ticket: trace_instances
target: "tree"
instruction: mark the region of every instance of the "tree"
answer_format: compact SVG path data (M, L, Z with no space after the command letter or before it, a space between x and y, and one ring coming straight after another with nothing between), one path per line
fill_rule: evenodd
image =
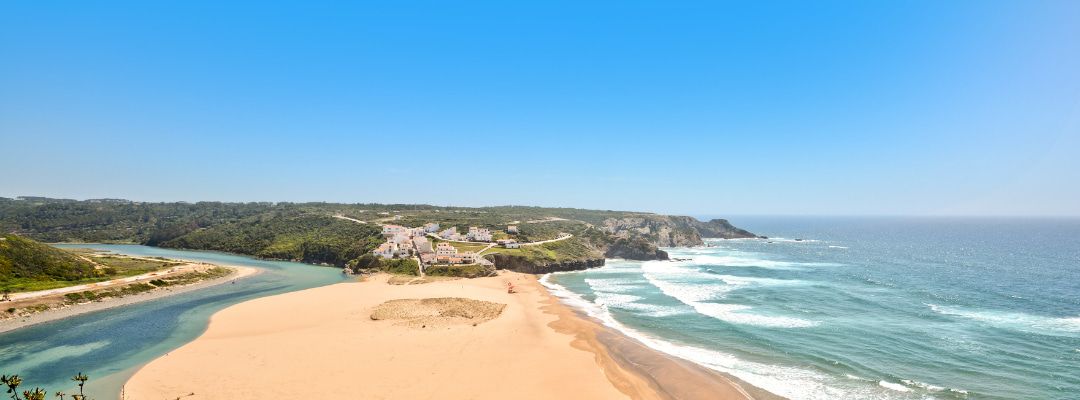
M47 393L44 389L39 388L35 388L31 390L23 390L23 396L25 400L45 400Z
M74 397L79 400L83 400L85 397L83 392L85 383L89 378L80 371L79 373L72 377L72 380L78 382L79 390L79 395Z
M17 389L20 384L22 383L22 379L17 375L4 375L0 377L0 383L2 383L8 387L7 393L10 393L13 400L19 400Z

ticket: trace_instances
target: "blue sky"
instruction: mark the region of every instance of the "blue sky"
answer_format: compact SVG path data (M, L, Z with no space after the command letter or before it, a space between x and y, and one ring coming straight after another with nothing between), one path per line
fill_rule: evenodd
M471 206L513 204L638 210L696 214L1080 215L1080 23L1080 1L737 2L383 2L373 3L164 1L98 2L9 1L0 3L0 158L0 196L37 195L76 198L126 198L138 200L313 201L421 203Z

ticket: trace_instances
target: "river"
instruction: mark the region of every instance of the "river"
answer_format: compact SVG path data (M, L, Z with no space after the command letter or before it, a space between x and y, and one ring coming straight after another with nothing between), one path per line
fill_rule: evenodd
M175 250L135 245L76 244L56 246L63 248L92 248L136 256L173 258L224 265L233 265L257 268L261 273L232 284L225 284L145 302L81 315L0 334L0 374L18 374L24 379L23 388L44 387L51 392L62 390L68 393L78 392L70 377L80 371L91 378L86 388L89 397L101 400L118 398L126 381L140 366L189 342L204 332L212 314L228 306L256 298L332 284L345 280L339 269L291 262L261 260L239 255L210 252Z

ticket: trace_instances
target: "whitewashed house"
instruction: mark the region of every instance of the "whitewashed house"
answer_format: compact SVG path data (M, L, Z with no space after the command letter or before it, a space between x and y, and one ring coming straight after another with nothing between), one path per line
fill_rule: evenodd
M437 256L450 256L457 255L457 249L453 246L448 243L441 242L436 245L435 252Z
M404 232L407 228L402 226L394 225L388 225L390 224L382 226L382 234L389 236L398 234Z
M487 229L474 227L470 227L467 236L468 240L475 241L484 241L489 242L492 240L492 236L491 231Z
M373 249L373 254L379 257L385 258L389 259L394 257L395 252L395 248L392 243L387 242L380 244L374 251Z
M430 242L426 238L422 236L418 236L413 238L412 242L415 249L419 254L434 253L434 250Z
M460 236L457 231L456 227L451 227L439 233L440 237L447 240L459 240Z

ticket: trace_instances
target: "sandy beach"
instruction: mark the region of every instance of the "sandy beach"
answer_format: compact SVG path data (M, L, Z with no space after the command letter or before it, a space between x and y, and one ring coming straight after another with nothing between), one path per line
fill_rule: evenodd
M669 399L743 399L758 395L725 377L684 361L667 357L602 327L558 303L531 275L502 272L498 277L441 281L410 285L390 285L383 276L257 299L227 308L214 315L206 332L198 339L144 366L125 385L125 399L254 399L258 398L469 399ZM507 282L514 283L517 293L506 293Z
M252 276L259 273L258 269L250 267L227 265L223 267L233 270L229 275L185 285L171 286L137 294L120 297L111 297L96 301L70 305L38 312L25 316L0 319L0 333L14 330L33 325L98 311L134 304L188 292ZM152 275L148 275L139 279L121 282L124 284L149 280L166 275ZM59 297L70 291L64 290L59 290L51 296ZM92 289L111 287L106 285L93 286ZM184 269L179 272L189 271Z

